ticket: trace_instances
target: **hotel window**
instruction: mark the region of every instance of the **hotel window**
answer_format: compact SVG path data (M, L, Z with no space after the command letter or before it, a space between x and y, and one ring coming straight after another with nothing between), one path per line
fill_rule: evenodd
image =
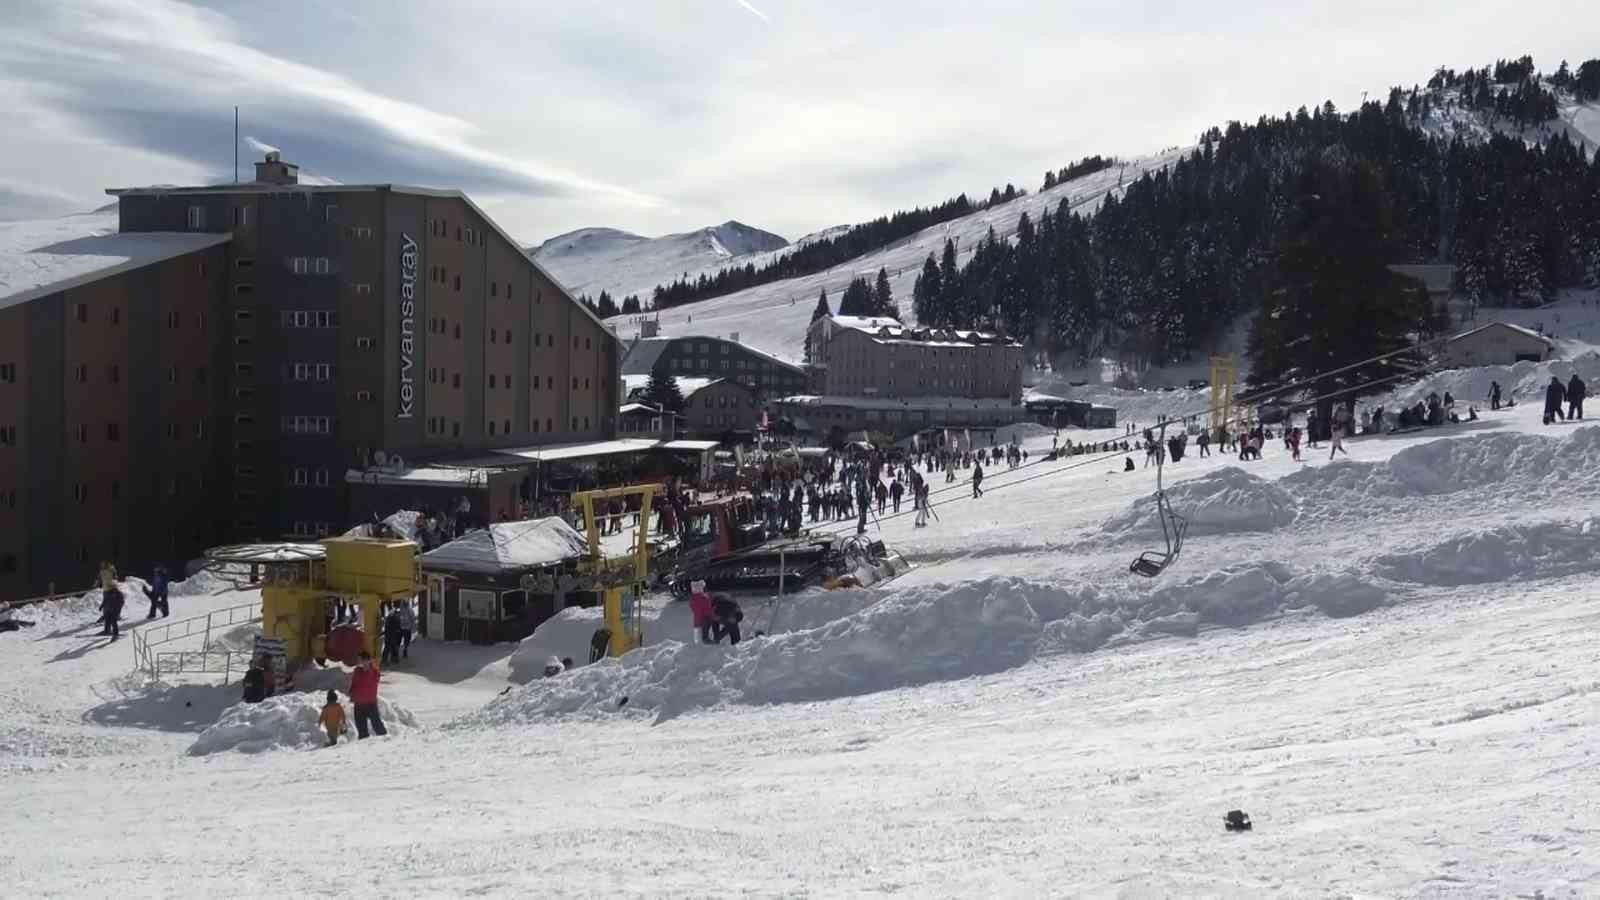
M463 239L462 230L459 225L455 230L455 239L460 243Z
M112 307L110 311L110 321L112 325L120 324L120 307Z
M234 208L234 225L237 227L248 227L249 223L249 207L245 205L241 205Z
M234 291L237 297L245 297L253 295L254 291L254 285L248 284L238 284L234 286Z
M351 229L352 236L358 239L369 239L373 237L373 228L366 226L359 226Z
M203 206L189 206L187 210L187 227L191 230L199 230L205 228L205 211Z
M458 292L461 288L461 279L459 273L453 277L453 289Z
M488 375L489 381L489 389L495 389L497 385L497 377L493 374Z
M370 391L364 390L355 391L355 399L359 401L371 401L371 395Z
M457 420L452 423L452 437L459 438L461 433L461 424L459 420Z
M292 470L291 477L291 484L295 486L305 486L308 482L308 470L303 467L296 467Z
M461 326L458 322L454 327L454 339L459 340L461 339Z
M87 379L88 369L87 364L80 363L76 367L76 381L79 383L86 383Z
M491 281L491 297L498 297L498 283L495 281Z
M491 329L489 335L491 344L497 343L497 332L495 329Z
M329 204L324 207L325 223L333 223L337 220L338 214L338 206L333 204Z
M204 331L206 323L205 312L196 312L196 327L200 330Z
M87 425L79 425L76 429L78 439L80 443L87 443L89 438L89 430Z
M205 422L203 419L196 422L195 429L195 440L203 440L205 437Z
M374 345L374 339L370 337L360 337L356 339L355 346L359 349L371 349Z
M512 386L512 376L508 373L503 376L503 384L505 388L509 390Z
M116 364L109 365L108 374L109 383L115 384L120 383L120 366Z
M494 420L489 420L488 425L488 432L490 436L496 436L497 422Z
M80 303L75 305L74 310L74 316L79 323L87 323L88 319L88 309L86 304Z
M358 296L366 296L371 294L371 285L368 283L358 283L354 285L354 293Z
M553 423L553 418L547 417L545 424L545 428L546 432L554 432Z
M255 260L252 258L246 258L242 257L236 259L234 263L237 270L248 270L253 268Z
M172 311L167 314L166 320L168 329L176 329L180 327L181 315L176 311Z
M169 366L166 370L166 382L169 384L175 384L177 380L177 368L174 366Z
M461 373L458 372L453 373L452 384L453 388L458 389L461 387Z
M330 274L331 269L331 265L329 257L317 257L314 261L314 268L315 274L322 275Z
M326 468L319 468L314 471L314 485L321 487L325 487L329 485L330 481L329 473Z
M298 275L303 275L307 273L309 268L309 261L307 257L294 257L290 259L290 265L292 273Z
M87 487L84 483L80 482L74 485L73 495L76 502L81 504L86 501L88 492Z
M17 376L16 363L0 364L0 382L9 383L15 383Z
M17 442L17 430L15 425L9 425L5 426L0 426L0 445L7 446L15 446Z
M511 433L511 422L508 418L503 421L503 434L508 435Z
M325 363L318 363L315 370L316 380L320 382L327 382L331 380L331 364Z
M315 327L322 329L332 328L338 326L338 317L336 311L324 310L315 312L312 320Z
M107 423L107 440L113 442L120 441L120 423Z

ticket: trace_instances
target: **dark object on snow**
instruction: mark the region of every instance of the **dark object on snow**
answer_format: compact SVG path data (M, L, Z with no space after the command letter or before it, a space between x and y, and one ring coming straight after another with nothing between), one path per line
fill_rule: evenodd
M1241 810L1232 810L1225 815L1224 820L1226 831L1252 831L1251 818Z
M591 638L590 656L589 662L594 663L604 658L608 654L611 634L608 629L602 628L596 630Z
M623 696L618 699L618 708L625 707L628 703L630 698L626 695Z
M260 703L266 698L265 671L256 664L252 664L251 668L245 674L242 681L242 700L246 703Z

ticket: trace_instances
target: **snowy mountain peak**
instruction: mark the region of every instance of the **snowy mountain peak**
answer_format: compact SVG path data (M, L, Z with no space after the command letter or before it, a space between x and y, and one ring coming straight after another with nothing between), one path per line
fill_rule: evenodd
M596 296L603 290L620 298L634 293L645 297L657 285L687 274L691 276L723 267L739 257L782 250L790 244L781 236L732 220L682 233L650 238L615 228L599 227L583 228L553 237L529 251L531 256L544 266L572 292Z

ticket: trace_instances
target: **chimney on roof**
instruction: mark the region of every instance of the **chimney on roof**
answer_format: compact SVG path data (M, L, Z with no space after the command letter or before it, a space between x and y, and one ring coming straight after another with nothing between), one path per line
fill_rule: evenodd
M286 185L293 185L298 183L298 165L281 161L281 154L274 150L266 153L264 160L255 163L255 182L267 184Z

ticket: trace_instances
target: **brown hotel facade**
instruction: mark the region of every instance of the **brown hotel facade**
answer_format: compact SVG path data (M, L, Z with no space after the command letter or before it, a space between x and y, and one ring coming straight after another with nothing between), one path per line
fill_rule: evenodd
M0 599L88 584L101 558L142 574L157 561L177 566L215 543L336 533L348 526L345 473L368 466L377 453L409 463L471 458L496 449L614 438L620 389L620 345L615 337L461 192L391 185L300 185L295 167L269 156L250 183L203 187L111 189L118 202L119 233L102 240L127 243L147 237L162 249L127 264L0 302L0 549Z

